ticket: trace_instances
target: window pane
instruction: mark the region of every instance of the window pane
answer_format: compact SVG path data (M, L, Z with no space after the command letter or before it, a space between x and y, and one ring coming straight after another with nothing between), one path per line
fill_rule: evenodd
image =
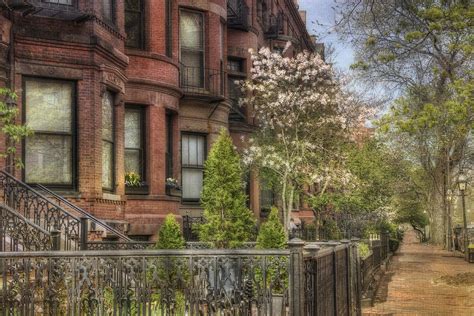
M35 131L62 132L71 132L72 110L72 99L73 85L69 82L33 80L25 80L26 98L26 124Z
M182 173L182 181L183 185L182 192L182 197L186 199L199 199L201 194L203 183L203 171L194 169L183 169Z
M189 165L193 165L194 166L198 164L197 157L198 146L197 141L197 136L193 135L190 135L189 138L188 146L189 148Z
M113 144L106 141L103 141L102 152L102 184L103 188L112 189L113 189L113 185L114 181L113 176L114 161L113 148Z
M106 91L102 99L102 139L107 140L111 142L113 142L113 96L111 92L110 91Z
M197 135L182 135L182 166L197 166L201 167L204 165L205 153L205 136Z
M130 47L139 48L141 47L142 38L141 15L140 13L125 11L125 29L127 36L126 42L126 46Z
M25 178L26 182L31 183L58 184L72 184L72 147L71 136L51 135L35 135L25 139Z
M185 11L180 11L180 42L182 47L200 50L204 49L203 48L202 34L203 26L203 18L200 13L196 13Z
M125 148L133 148L140 149L142 146L141 141L142 143L142 137L141 132L142 128L141 115L141 111L133 110L125 110Z
M141 152L140 150L132 149L126 149L125 152L125 171L126 173L130 172L134 172L142 176L141 159Z
M196 164L200 166L203 166L204 164L204 150L205 152L204 143L204 137L200 136L196 136L197 140L197 150L196 154L197 156L197 160Z

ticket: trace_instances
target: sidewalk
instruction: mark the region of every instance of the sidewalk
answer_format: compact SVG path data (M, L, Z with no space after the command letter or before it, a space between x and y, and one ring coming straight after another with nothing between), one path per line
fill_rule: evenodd
M419 243L415 236L414 231L410 231L405 234L405 238L401 248L393 258L388 270L383 279L375 300L375 307L363 309L363 315L367 316L386 315L431 315L474 316L474 264L469 264L459 257L455 257L450 253L434 246ZM457 276L453 286L446 283L450 281L451 277ZM460 273L470 273L459 275Z

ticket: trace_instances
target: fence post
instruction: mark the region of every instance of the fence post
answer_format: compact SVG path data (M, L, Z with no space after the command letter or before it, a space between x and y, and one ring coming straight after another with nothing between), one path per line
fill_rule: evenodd
M383 242L382 247L384 247L384 260L387 259L389 251L390 232L388 231L384 231L382 234L383 238Z
M362 288L361 281L361 263L359 255L357 246L360 241L360 238L354 237L350 239L352 240L351 241L354 246L353 250L353 254L355 258L355 261L354 259L356 265L355 270L355 299L356 305L355 307L356 311L355 315L360 316L361 314L361 305L362 293L361 286Z
M352 301L351 280L352 276L351 261L351 247L350 240L346 239L344 239L340 241L342 244L346 246L345 250L346 254L345 253L346 261L346 269L347 277L346 281L347 297L347 315L351 315L352 307Z
M61 250L60 249L60 231L55 229L50 232L51 236L52 250L57 251Z
M80 220L80 227L81 231L80 240L80 250L87 250L88 234L88 218L86 217L81 217Z
M294 238L289 241L288 244L290 251L290 270L289 281L290 289L289 287L290 295L289 299L290 315L293 316L304 316L304 276L305 278L304 269L304 262L303 253L304 241L298 238Z

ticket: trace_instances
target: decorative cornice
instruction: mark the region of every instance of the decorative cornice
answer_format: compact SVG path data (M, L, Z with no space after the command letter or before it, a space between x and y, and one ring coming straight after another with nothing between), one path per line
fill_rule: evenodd
M112 34L114 35L121 40L125 41L126 40L126 36L119 31L116 27L107 22L103 20L98 16L97 15L93 15L89 18L101 26L106 29Z

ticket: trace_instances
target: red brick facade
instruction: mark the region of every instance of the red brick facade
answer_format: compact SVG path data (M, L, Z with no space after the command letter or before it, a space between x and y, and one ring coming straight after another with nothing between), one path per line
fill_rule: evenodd
M70 0L48 1L5 1L10 7L3 6L0 16L0 86L7 86L16 91L19 97L17 103L22 112L25 108L25 77L34 80L52 79L73 81L75 90L73 104L75 114L73 130L72 186L55 189L82 207L101 218L130 224L127 232L131 235L153 235L166 213L197 215L201 212L198 204L182 202L180 197L166 188L166 177L171 176L181 182L181 139L183 131L204 134L208 151L222 126L229 129L238 147L240 136L252 132L251 109L246 109L240 119L234 119L227 78L235 69L227 71L227 62L229 58L243 66L237 72L242 78L250 67L248 49L266 46L281 50L289 40L293 43L284 53L288 55L305 49L314 50L314 45L293 0L142 0L141 14L140 48L126 47L127 33L125 11L127 0L103 1ZM143 171L147 190L136 195L125 187L125 108L142 108L144 113ZM203 22L199 74L194 74L187 65L183 65L180 41L180 15L188 11ZM114 189L107 191L102 188L103 157L102 120L102 101L107 90L114 95L114 116L113 149L114 157ZM256 175L250 174L250 207L259 214L259 187ZM111 21L106 21L103 2L112 2ZM201 79L202 87L190 89L186 82L186 74L190 82ZM173 167L167 172L167 148L173 149L168 155ZM25 172L16 170L18 177L24 177ZM18 153L25 152L24 144L18 148Z

